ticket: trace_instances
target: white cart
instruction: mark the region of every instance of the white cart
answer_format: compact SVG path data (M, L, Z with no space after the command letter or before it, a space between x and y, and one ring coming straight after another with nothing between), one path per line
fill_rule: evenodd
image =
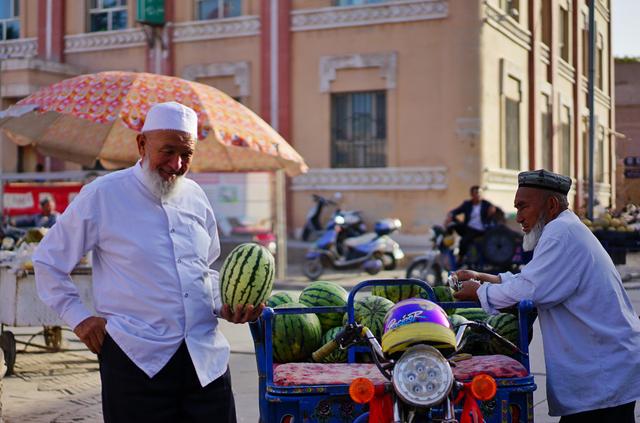
M43 333L45 340L45 348L50 351L56 351L60 350L62 342L61 326L64 325L55 312L43 303L38 296L33 272L20 272L16 275L9 267L0 267L0 347L4 352L7 369L7 374L12 374L16 356L16 340L12 332L4 330L4 326L43 327ZM93 311L91 268L77 268L71 275L77 286L81 300L89 309Z

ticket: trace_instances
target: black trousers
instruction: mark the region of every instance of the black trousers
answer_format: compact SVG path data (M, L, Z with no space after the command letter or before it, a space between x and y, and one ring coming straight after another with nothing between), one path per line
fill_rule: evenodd
M635 401L623 405L602 409L588 411L565 416L561 417L560 423L635 423L634 411L635 407Z
M236 423L236 415L229 368L225 374L204 387L201 386L184 341L178 350L161 371L151 378L138 368L107 333L99 357L102 388L102 402L104 421L108 423L139 422L213 422Z

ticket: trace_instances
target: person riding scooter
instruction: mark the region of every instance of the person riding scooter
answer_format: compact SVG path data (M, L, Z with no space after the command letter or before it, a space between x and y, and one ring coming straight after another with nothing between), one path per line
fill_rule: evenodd
M479 186L475 185L470 188L471 199L465 201L459 206L448 213L444 223L445 228L454 221L454 229L461 237L459 245L458 261L458 265L462 264L465 256L472 242L483 235L490 224L497 208L491 203L481 198L481 190ZM461 214L464 214L464 220L460 221L457 216Z

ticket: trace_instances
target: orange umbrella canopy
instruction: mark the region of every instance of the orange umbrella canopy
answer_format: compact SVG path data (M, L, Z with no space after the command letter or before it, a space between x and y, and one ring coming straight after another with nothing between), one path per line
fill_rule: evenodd
M176 101L194 109L197 113L199 138L191 168L192 171L261 171L283 169L292 177L308 169L301 156L274 130L252 111L215 88L195 82L173 77L152 74L116 71L84 75L65 80L42 89L27 97L0 114L0 126L12 141L20 145L34 144L43 154L91 166L98 159L107 169L129 166L139 158L135 139L142 127L148 110L153 104L169 101Z

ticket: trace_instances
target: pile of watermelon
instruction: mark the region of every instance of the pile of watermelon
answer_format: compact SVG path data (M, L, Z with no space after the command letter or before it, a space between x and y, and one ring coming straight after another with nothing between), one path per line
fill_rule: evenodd
M241 244L233 250L225 261L220 273L220 286L223 302L234 307L238 304L264 304L275 309L284 308L298 308L331 306L344 308L347 304L348 292L336 282L316 281L307 286L297 299L285 291L271 295L275 270L273 257L267 249L257 244ZM334 337L346 325L347 313L326 313L280 314L274 316L272 335L274 361L279 363L309 361L312 353ZM411 297L429 298L427 293L415 284L373 287L372 295L359 296L354 305L355 320L370 329L379 340L382 336L385 314L395 303ZM446 310L453 330L466 320L485 321L503 336L515 344L519 341L518 321L515 315L506 313L490 316L479 308L451 308ZM511 354L498 339L469 327L464 334L463 351L476 355L487 354ZM433 289L438 302L454 302L452 288L440 286ZM337 350L324 359L325 362L347 362L347 351Z

